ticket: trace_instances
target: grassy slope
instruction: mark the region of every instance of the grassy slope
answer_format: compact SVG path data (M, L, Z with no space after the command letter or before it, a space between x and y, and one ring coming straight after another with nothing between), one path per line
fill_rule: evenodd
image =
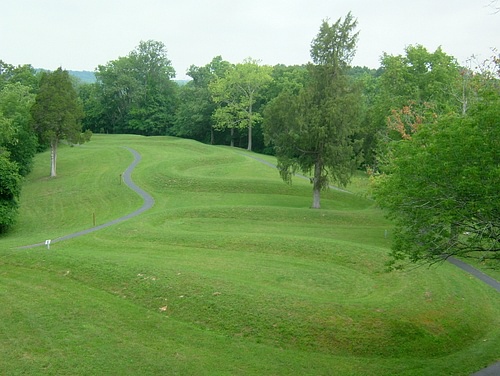
M449 265L403 273L383 272L389 240L383 236L389 225L370 201L356 195L330 191L323 196L322 210L309 210L311 195L309 182L296 179L291 187L283 183L275 170L226 148L205 146L188 140L96 135L92 142L80 148L61 148L58 179L45 179L49 156L41 154L23 192L21 216L18 226L0 241L0 332L1 346L0 368L10 374L183 374L245 375L249 374L434 375L466 375L498 359L500 343L500 303L496 292ZM121 145L131 146L144 156L132 178L155 197L156 207L139 217L83 237L53 245L50 251L43 249L18 250L15 246L38 242L91 226L94 211L98 224L120 216L140 206L141 200L119 182L119 175L133 158Z

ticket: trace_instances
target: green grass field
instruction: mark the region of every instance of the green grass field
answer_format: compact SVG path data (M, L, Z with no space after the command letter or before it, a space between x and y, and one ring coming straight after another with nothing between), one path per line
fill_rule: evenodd
M19 220L14 229L0 239L0 374L10 375L450 375L468 375L500 359L500 300L497 292L449 264L403 272L385 273L391 226L366 195L366 179L359 175L347 193L331 190L323 194L321 211L309 209L312 196L310 182L297 178L291 186L282 182L276 170L244 155L244 151L200 144L192 141L165 137L113 136L95 135L90 143L77 147L60 147L57 179L49 179L50 154L37 155L34 172L28 177L23 190ZM120 175L134 158L123 146L137 150L144 157L133 173L134 182L155 197L155 206L140 216L93 233L46 247L23 249L17 248L92 227L95 216L97 226L140 208L142 199L120 182Z

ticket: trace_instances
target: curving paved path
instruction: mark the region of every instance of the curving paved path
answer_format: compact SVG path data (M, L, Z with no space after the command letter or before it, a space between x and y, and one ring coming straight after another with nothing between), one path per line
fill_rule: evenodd
M128 150L133 154L134 160L125 171L122 176L124 183L135 192L141 196L144 200L143 206L131 213L119 218L95 227L87 229L51 240L51 244L88 234L102 229L122 222L139 215L151 208L154 204L154 200L152 196L139 187L132 181L131 174L134 169L140 161L141 157L139 153L133 149L126 147L124 148ZM39 243L20 247L22 249L32 248L46 245L44 241L43 243Z
M463 270L477 278L491 287L495 289L500 293L500 283L493 278L483 273L477 269L468 264L453 257L448 257L447 261L459 268ZM499 373L496 375L500 375L500 371Z
M477 269L466 263L452 257L448 257L447 261L459 268L472 275L496 290L500 293L500 283L493 278L483 273ZM500 361L471 375L472 376L500 376Z

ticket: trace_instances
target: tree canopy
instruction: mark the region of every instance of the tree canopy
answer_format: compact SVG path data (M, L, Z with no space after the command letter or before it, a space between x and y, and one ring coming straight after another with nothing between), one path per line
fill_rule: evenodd
M38 143L30 121L31 117L30 110L33 105L39 79L34 69L28 65L15 67L0 60L0 233L5 232L14 222L17 213L18 203L22 182L22 177L28 174L31 170L32 160L36 152Z
M367 78L364 91L365 97L368 102L365 112L366 119L364 123L364 151L366 164L373 168L378 168L387 156L387 142L410 135L422 120L452 112L457 113L462 111L462 91L463 77L459 66L455 59L438 47L433 53L420 45L408 45L403 55L391 55L384 53L381 58L381 66L374 76Z
M238 128L248 130L248 140L247 149L252 151L252 130L254 125L262 121L262 117L260 113L256 111L255 104L259 96L265 87L272 79L271 74L272 68L268 66L260 66L258 61L251 59L247 59L241 64L237 64L225 72L224 76L218 78L213 82L209 86L214 102L219 105L214 112L213 116L216 128L223 129L227 128L231 129Z
M490 86L481 93L481 98L465 115L453 113L439 118L433 122L423 122L417 132L409 138L391 143L391 157L383 175L376 180L375 191L377 201L394 221L396 225L392 255L392 267L400 267L405 261L433 264L453 255L483 260L500 260L500 154L500 91L497 82L496 88Z
M0 91L0 148L2 148L10 153L10 159L18 164L20 174L24 176L28 174L31 170L32 160L36 152L38 143L30 122L30 110L35 100L35 96L29 87L23 85L19 82L7 85Z
M13 224L17 213L18 201L21 189L21 177L18 171L17 163L10 161L8 154L4 151L0 150L0 233L5 232L7 228Z
M215 136L214 131L215 123L212 116L217 106L212 97L210 86L213 82L225 75L227 71L232 68L232 64L222 59L221 55L213 58L211 62L205 66L199 67L192 65L186 73L193 79L184 86L179 89L179 104L176 113L176 120L171 132L173 135L191 138L204 142L215 143Z
M150 40L140 42L139 46L127 55L99 66L96 73L97 79L96 88L86 93L90 101L97 106L92 107L97 111L91 113L95 123L86 126L93 131L104 131L108 133L132 133L146 135L165 135L174 122L177 103L176 91L178 86L171 80L175 75L175 71L168 57L165 45L161 42Z

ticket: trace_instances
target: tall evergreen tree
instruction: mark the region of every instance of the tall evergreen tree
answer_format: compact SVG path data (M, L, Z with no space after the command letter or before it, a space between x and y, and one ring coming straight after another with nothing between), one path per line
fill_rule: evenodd
M46 73L41 79L40 88L31 111L35 128L42 142L49 142L51 149L51 177L56 177L57 159L57 149L58 145L61 140L66 140L72 143L81 143L89 139L90 135L88 132L84 138L81 132L81 121L83 117L83 109L76 92L72 85L70 77L67 71L60 68L55 71L50 73Z
M312 173L311 181L313 185L313 208L320 208L320 192L334 182L344 187L349 181L356 163L352 137L358 126L360 95L348 74L349 65L354 55L358 35L355 31L357 22L350 13L346 17L330 25L328 21L323 21L318 34L311 44L311 56L314 64L308 66L309 80L298 95L288 92L281 93L267 108L265 114L265 131L266 141L274 144L280 174L285 181L290 182L293 174L299 170L306 174Z

